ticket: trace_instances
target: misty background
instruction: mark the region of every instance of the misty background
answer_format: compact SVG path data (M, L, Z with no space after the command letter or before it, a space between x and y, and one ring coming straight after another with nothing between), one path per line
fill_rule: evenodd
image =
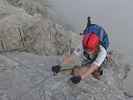
M65 28L73 31L78 33L82 32L86 25L87 20L86 20L88 16L91 16L92 18L92 23L95 23L100 25L109 33L110 43L111 48L113 48L126 55L123 57L130 63L128 64L133 64L132 60L133 58L133 47L132 43L133 33L133 24L132 26L133 20L132 21L133 16L133 12L132 14L133 6L133 1L131 0L48 0L49 5L51 5L51 6L48 10L49 14L55 21L57 23L63 24ZM132 77L133 73L133 68L129 73L127 78L124 82L125 89L129 91L132 96L133 94L133 89L132 85L133 81Z
M60 23L64 25L66 29L69 29L73 31L78 33L82 32L86 24L86 18L89 16L93 17L92 18L92 22L100 25L105 28L105 29L109 34L110 39L110 43L111 47L115 48L115 49L119 50L124 53L127 60L130 64L133 64L132 60L133 58L133 52L132 39L133 33L132 35L133 29L132 25L133 19L132 21L133 15L132 11L133 7L133 1L131 0L48 0L48 2L50 6L48 10L50 17L52 14L52 18L58 23Z

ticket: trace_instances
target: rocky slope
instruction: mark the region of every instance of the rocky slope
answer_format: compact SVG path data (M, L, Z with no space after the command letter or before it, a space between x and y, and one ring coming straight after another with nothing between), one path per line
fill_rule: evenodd
M0 56L0 100L126 100L126 96L124 94L123 85L123 81L126 77L128 71L131 66L126 64L125 62L121 60L121 55L117 53L113 55L114 61L113 59L113 63L107 64L105 68L104 69L104 73L100 80L97 80L92 77L90 77L80 82L79 84L75 85L70 82L69 79L72 76L61 73L54 77L51 71L51 66L56 64L60 64L62 60L62 56L40 56L27 53L23 52L15 52L13 53L8 53L1 55ZM115 59L120 59L120 61L115 62Z
M64 31L63 27L59 25L52 22L47 16L47 1L45 0L37 0L39 1L33 0L0 0L0 50L3 51L21 50L25 50L25 51L34 53L38 54L53 55L61 55L65 53L66 51L70 51L71 43L71 32L68 32Z
M0 0L0 100L125 100L127 99L124 94L125 90L123 88L123 80L127 77L127 73L131 66L126 63L122 56L120 52L114 51L113 58L113 62L106 64L104 70L104 74L99 81L91 77L87 79L76 85L70 83L69 81L70 75L66 75L62 73L58 74L57 76L53 76L51 72L51 66L55 64L60 64L63 59L62 55L66 53L70 53L72 49L78 45L80 41L80 36L72 32L65 31L62 26L54 23L48 18L47 13L47 9L48 5L46 0ZM33 55L37 53L39 55Z

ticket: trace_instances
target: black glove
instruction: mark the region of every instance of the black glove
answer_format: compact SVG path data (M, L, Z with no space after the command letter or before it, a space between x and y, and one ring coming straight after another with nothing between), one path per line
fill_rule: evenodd
M78 84L81 80L81 76L74 76L69 79L73 82L71 83Z
M56 65L52 66L52 72L57 73L59 73L61 69L61 66L59 65Z

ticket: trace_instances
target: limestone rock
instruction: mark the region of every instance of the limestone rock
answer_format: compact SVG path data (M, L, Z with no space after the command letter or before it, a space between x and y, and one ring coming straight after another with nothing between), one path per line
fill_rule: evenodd
M27 13L27 10L22 8L26 6L30 8L28 8L27 9L30 9L31 6L32 8L34 4L42 6L45 4L45 1L37 2L37 3L33 0L28 1L26 0L5 0L0 0L1 1L0 6L0 50L3 51L9 51L14 49L23 50L37 54L52 55L61 55L65 53L70 51L71 45L71 33L64 30L62 26L59 25L52 22L48 17L45 17L42 15L46 13L39 13L40 10L39 11L36 9L46 10L42 8L36 8L31 10L31 13L33 10L34 14L31 14Z
M113 62L109 64L109 63L104 66L104 73L100 80L97 80L92 77L90 77L87 79L83 80L78 84L73 84L69 81L70 75L66 75L60 72L57 76L53 76L52 72L51 71L51 66L56 64L60 64L62 61L62 57L60 56L40 56L27 53L23 52L22 53L18 52L15 53L7 53L0 56L1 65L4 65L8 66L6 71L2 70L1 69L0 76L0 88L1 86L0 97L4 100L127 100L126 96L124 95L123 82L127 73L126 66L127 68L126 63L113 61ZM121 56L117 53L113 54L114 59L117 59ZM16 67L11 67L11 66L15 66ZM132 66L127 66L130 67Z

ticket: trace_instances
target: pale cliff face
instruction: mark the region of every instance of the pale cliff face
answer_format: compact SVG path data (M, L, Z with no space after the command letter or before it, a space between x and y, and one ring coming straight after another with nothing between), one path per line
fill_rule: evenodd
M113 53L113 64L108 64L104 70L103 78L99 81L92 78L87 79L89 80L84 80L78 85L72 85L68 83L69 76L63 74L59 74L58 76L53 77L51 70L52 65L60 64L63 59L61 56L52 56L57 54L59 55L63 54L68 51L71 51L69 47L75 47L80 39L78 35L72 32L65 31L63 27L55 23L46 16L47 12L45 8L45 0L0 0L0 50L5 50L9 51L13 49L20 49L22 48L31 53L22 52L9 52L0 56L0 98L3 100L37 100L90 100L94 99L99 100L125 100L125 97L123 93L123 79L127 76L130 66L122 60L122 57L119 53L119 51ZM82 6L81 12L78 5L83 3L85 7L86 5L88 3L91 9L95 3L95 0L90 4L87 0L85 5L83 1L78 1L76 5L71 1L64 1L65 5L58 0L60 2L54 2L59 4L57 8L63 7L67 10L60 9L59 12L64 11L64 16L63 14L61 18L58 13L57 18L63 21L64 18L64 23L72 25L72 29L78 32L82 29L79 25L84 25L80 22L85 22L86 17L88 16L87 12L93 16L98 16L100 17L94 17L94 21L105 27L108 30L117 29L112 31L111 37L115 36L113 42L118 41L117 33L122 32L121 30L118 32L116 23L121 23L121 26L125 25L123 21L119 20L119 14L116 13L121 9L117 9L115 12L111 10L113 6L107 6L115 2L109 1L111 2L97 2L97 6L102 9L92 11L92 9L87 10ZM104 7L113 12L112 13L118 15L114 17L109 16L111 12L105 13L106 9L102 8L105 3L109 4ZM51 56L42 56L34 55L30 52L42 55L53 55ZM98 11L104 13L104 17L99 15L102 13L97 13ZM117 1L113 8L117 8L118 3ZM53 7L49 5L50 9ZM86 11L84 13L82 9ZM70 13L70 14L65 13L67 12ZM83 14L86 13L86 15Z

